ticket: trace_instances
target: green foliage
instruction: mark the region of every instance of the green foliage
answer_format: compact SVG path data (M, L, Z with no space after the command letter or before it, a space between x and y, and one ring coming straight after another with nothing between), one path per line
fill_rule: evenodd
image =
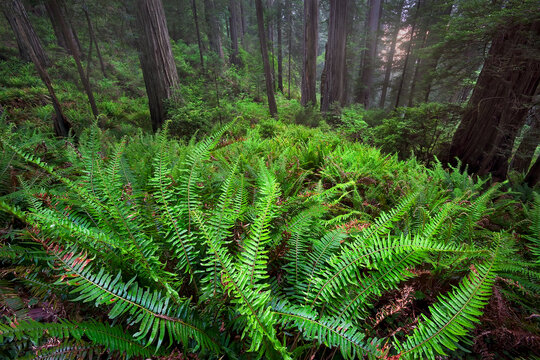
M58 296L79 304L87 315L38 321L28 318L29 312L12 302L12 312L0 326L0 343L8 349L8 358L29 356L29 343L39 346L43 356L62 353L88 357L104 351L130 358L164 353L174 348L212 358L224 353L233 358L302 358L309 354L318 357L333 348L345 359L399 355L403 358L430 358L471 345L468 337L489 298L497 276L519 283L522 290L504 289L532 300L538 290L537 264L522 258L507 232L491 232L480 224L501 206L492 202L501 193L497 186L481 194L482 185L456 169L445 171L440 164L427 170L412 159L405 162L359 143L345 143L337 136L314 129L265 121L252 130L241 118L200 141L183 145L168 137L169 125L156 136L139 135L118 141L94 127L82 134L78 147L68 147L71 167L63 170L51 157L49 164L28 152L29 145L14 146L14 135L5 130L1 149L10 159L3 165L37 169L50 175L48 184L20 179L20 190L0 198L0 211L29 225L0 246L0 262L9 269L4 289L32 289L37 299ZM419 277L423 271L432 274L444 289L462 279L455 289L437 297L438 292L430 293L429 309L418 319L402 307L403 323L399 326L383 316L384 331L372 319L381 317L379 303L410 286L425 290ZM531 210L531 234L535 234L537 210ZM407 333L395 328L412 326L419 320L416 330ZM60 342L50 349L44 346L50 338ZM536 253L535 237L531 235L532 254Z

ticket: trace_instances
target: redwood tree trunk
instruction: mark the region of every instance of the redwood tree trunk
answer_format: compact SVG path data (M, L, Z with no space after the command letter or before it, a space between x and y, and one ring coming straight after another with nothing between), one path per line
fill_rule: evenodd
M316 65L317 55L318 33L318 0L304 0L304 64L303 69L301 102L304 107L310 104L314 106L317 104L316 89Z
M449 161L457 157L470 166L470 170L481 175L492 173L495 179L504 179L507 173L508 161L516 135L525 122L525 117L531 106L531 99L540 81L540 59L532 51L523 49L535 49L535 43L540 36L540 21L536 20L530 24L509 20L499 29L492 42L489 52L462 120L453 138L449 154Z
M204 0L205 14L205 19L207 24L209 44L210 44L210 49L218 55L222 60L224 57L224 52L223 54L221 35L221 31L218 19L216 16L215 9L214 0Z
M330 0L330 13L328 29L328 41L326 46L325 63L323 74L321 77L321 111L325 112L329 111L332 104L337 103L343 106L345 99L346 51L347 31L347 12L348 0Z
M165 102L172 97L174 90L179 84L179 80L175 63L171 48L169 34L167 27L164 10L161 0L137 0L137 18L139 26L139 41L138 41L140 56L140 60L148 98L153 130L157 131L162 125L167 116Z
M106 72L104 63L99 46L97 39L95 35L92 23L89 14L86 4L87 3L83 3L83 11L85 15L87 22L90 38L90 44L94 43L100 64L101 69L104 77L106 77ZM86 73L89 73L88 69Z
M25 8L21 1L22 0L7 0L3 2L2 10L15 35L19 50L20 55L22 59L28 62L32 62L32 51L42 68L50 65L49 59L44 50L41 42L28 18Z
M264 71L266 83L266 89L268 101L269 109L271 116L276 117L277 115L277 107L275 99L274 94L271 70L268 57L266 38L266 33L264 27L264 20L262 2L261 0L255 0L258 29L259 39L261 51L262 58L264 67Z
M230 26L231 48L231 53L230 60L232 64L240 66L241 62L239 56L239 49L238 40L240 29L241 23L239 5L236 0L230 0L229 4L230 16Z
M367 22L367 34L366 49L364 52L364 59L361 79L360 82L360 91L357 98L357 102L363 104L366 109L370 107L371 90L373 86L377 49L377 36L379 25L381 10L381 0L369 0L369 12Z

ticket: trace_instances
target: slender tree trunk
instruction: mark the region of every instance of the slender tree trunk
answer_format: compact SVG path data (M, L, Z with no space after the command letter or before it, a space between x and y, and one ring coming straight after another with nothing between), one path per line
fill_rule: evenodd
M278 49L277 53L278 63L278 90L283 94L283 60L282 37L282 0L278 0L277 28L277 43Z
M90 84L82 66L80 56L80 52L74 36L75 34L73 30L62 14L62 12L57 0L46 0L56 20L60 23L58 25L61 30L76 64L77 69L82 83L88 98L93 115L97 118L98 114L98 110L96 104L91 88Z
M381 6L381 0L369 0L369 12L367 20L367 34L366 49L364 52L364 59L360 84L360 91L357 98L357 102L363 104L366 109L370 107L371 90L373 86L375 66L377 54L377 36L379 25Z
M20 0L5 0L2 7L3 12L15 35L19 51L20 57L27 62L33 62L31 52L34 54L40 65L40 66L44 68L50 65L50 61L44 50L41 42L28 18L25 8Z
M288 12L287 10L288 18L288 99L291 99L291 64L292 42L292 10L291 1L293 0L287 0L287 6Z
M420 75L419 71L421 67L422 62L421 58L417 57L415 63L414 68L414 72L412 80L411 85L408 102L408 107L412 107L414 103L414 96L416 88L417 83L420 81ZM427 40L428 34L428 33L427 29L424 35L422 43L421 48L425 48Z
M230 26L231 48L231 55L230 60L232 64L239 66L241 65L241 62L239 56L238 38L239 34L240 15L239 12L238 4L236 0L230 0L229 5L230 15Z
M191 0L191 2L192 14L195 26L197 38L198 47L200 59L201 66L204 70L204 65L203 48L202 44L198 18L197 11L196 0Z
M458 158L468 165L470 170L481 175L492 173L495 179L504 179L507 173L508 162L516 135L525 122L526 115L531 106L531 99L540 82L540 59L531 52L522 50L534 48L535 41L540 37L540 20L524 23L509 19L505 26L501 26L496 34L468 105L461 122L453 138L449 154L449 161Z
M139 26L139 39L138 43L139 47L141 65L148 97L153 130L156 131L162 126L167 116L166 106L165 108L166 101L172 97L175 89L179 84L179 80L175 63L171 48L169 35L166 22L163 6L161 0L137 0L137 19Z
M216 16L214 0L204 0L205 12L205 19L207 24L209 44L210 44L210 49L217 54L222 60L224 57L222 46L221 33L219 22Z
M83 3L83 11L85 15L87 21L89 32L91 43L92 45L92 41L95 45L96 51L100 63L100 67L104 77L106 77L106 72L104 63L99 46L97 39L95 35L93 27L86 4L87 3ZM86 73L89 73L88 69ZM90 64L90 61L87 63Z
M398 17L396 22L394 31L392 36L392 40L388 57L385 68L385 75L383 83L380 101L379 106L383 109L385 103L391 75L392 71L393 63L396 50L398 35L399 37L399 31L401 28L401 18L403 11L404 1L402 0L400 3L399 8L400 8Z
M266 39L266 33L264 27L264 21L262 1L260 0L255 0L258 29L260 44L261 52L264 68L265 77L266 83L266 89L268 101L269 109L270 113L272 117L277 117L277 107L275 99L274 94L272 83L272 78L270 66L268 57Z
M247 31L246 16L245 17L244 5L244 1L242 0L240 0L240 15L241 23L242 45L244 48L245 49L246 48L246 44L245 35Z
M64 30L61 25L62 21L66 18L65 13L59 3L53 4L49 1L45 1L45 6L53 28L59 46L65 49L67 53L73 55L72 50L69 44L68 38L73 39L76 45L76 50L80 58L81 50L80 44L73 28L69 23L68 36L67 38L65 34Z
M421 0L417 0L416 10L412 21L412 25L410 38L407 47L402 73L398 87L395 105L396 109L398 107L401 99L401 95L403 90L405 78L409 60L413 42L414 36L415 31L417 23L417 18L418 18Z
M301 102L303 106L308 106L310 103L313 107L317 104L316 87L316 64L317 56L318 34L318 0L304 0L304 63L303 69Z
M346 66L347 14L348 0L330 0L330 12L328 36L328 41L326 46L325 63L323 72L324 76L321 76L321 111L325 113L329 111L333 103L337 103L343 106L345 99L345 82Z
M20 43L19 45L29 57L33 63L41 79L47 88L56 115L53 119L53 128L56 136L63 137L68 137L71 125L64 115L60 104L56 96L49 76L44 66L43 59L38 58L35 51L36 43L35 39L30 39L36 34L31 24L28 20L23 4L20 0L9 0L1 4L4 14L9 14L10 24ZM43 51L43 47L39 46L37 51Z

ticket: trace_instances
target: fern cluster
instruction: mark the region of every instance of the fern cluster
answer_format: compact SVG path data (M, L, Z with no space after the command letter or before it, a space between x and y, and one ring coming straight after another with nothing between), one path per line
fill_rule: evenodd
M51 176L53 182L48 190L21 181L22 205L0 197L0 211L28 224L15 241L1 242L0 259L6 270L4 287L17 299L17 287L29 288L38 298L64 303L66 299L81 305L83 312L100 314L94 320L57 316L37 322L30 314L6 303L11 313L0 326L0 344L5 344L10 357L33 356L32 344L44 359L60 355L91 358L105 352L130 358L164 354L172 348L210 358L267 358L286 359L337 355L343 358L381 358L398 355L402 358L433 358L470 346L470 331L479 320L498 275L521 282L525 292L538 293L538 244L534 236L530 238L534 259L521 262L526 268L511 265L517 255L508 233L487 231L478 224L489 211L497 186L479 196L476 190L460 192L431 192L416 184L400 187L401 199L374 218L361 211L346 208L345 196L360 200L371 182L363 172L374 164L354 162L355 154L336 147L330 152L323 147L311 149L310 161L299 166L306 174L297 181L279 184L291 169L291 161L270 161L253 150L248 158L223 145L221 139L229 129L228 125L179 155L176 141L169 140L166 129L156 136L150 175L137 174L125 149L135 146L126 139L107 148L96 128L92 128L84 142L70 155L74 165L68 175L5 139L2 148ZM438 297L409 331L387 331L381 334L371 320L377 311L376 301L412 282L424 272L455 286ZM318 179L306 194L306 183L324 160L330 165L317 173ZM362 226L344 226L351 221L362 222ZM244 151L260 146L247 143ZM332 178L332 187L322 184ZM388 161L374 156L372 161Z

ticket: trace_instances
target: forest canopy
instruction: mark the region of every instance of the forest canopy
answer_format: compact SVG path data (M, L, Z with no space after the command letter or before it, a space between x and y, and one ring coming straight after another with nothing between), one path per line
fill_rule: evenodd
M540 357L540 145L540 3L531 0L0 0L0 307L0 359L526 359Z

